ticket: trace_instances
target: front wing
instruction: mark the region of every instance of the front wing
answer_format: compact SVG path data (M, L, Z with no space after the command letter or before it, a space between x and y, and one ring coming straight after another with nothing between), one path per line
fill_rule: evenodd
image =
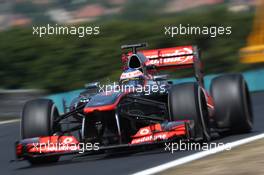
M123 149L128 150L130 149L144 147L148 145L150 146L162 144L162 143L185 139L191 139L193 134L193 128L194 124L193 121L187 120L181 121L166 122L159 124L155 124L141 128L138 131L135 135L131 136L131 143L113 145L107 146L100 146L99 143L83 143L79 142L77 138L73 136L52 136L38 137L20 140L21 141L16 142L16 156L17 160L25 160L30 158L50 156L58 156L63 155L88 153L93 154L101 153L107 150L119 150Z

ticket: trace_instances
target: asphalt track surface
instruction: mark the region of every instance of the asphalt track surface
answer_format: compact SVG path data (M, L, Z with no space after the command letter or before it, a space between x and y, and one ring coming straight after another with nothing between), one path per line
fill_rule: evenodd
M146 169L151 168L170 161L195 153L195 151L182 151L171 153L161 148L159 149L132 154L128 154L115 156L100 155L96 155L74 159L72 159L72 156L63 157L60 162L48 165L32 166L25 161L19 162L11 162L9 161L15 158L14 147L15 141L19 139L19 122L0 124L0 174L3 175L7 174L22 175L56 175L61 174L65 175L88 174L95 175L104 174L108 175L112 174L116 175L121 174L131 174ZM260 92L251 94L252 98L254 115L255 119L253 132L248 134L239 135L235 135L217 140L217 142L229 142L237 140L262 133L264 133L264 92Z

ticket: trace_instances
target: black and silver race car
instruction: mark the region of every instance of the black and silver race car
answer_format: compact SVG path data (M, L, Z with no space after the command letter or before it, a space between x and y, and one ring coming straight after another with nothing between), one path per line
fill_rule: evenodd
M88 153L102 153L106 151L123 148L128 149L178 140L197 141L210 141L213 132L219 135L247 132L251 130L253 122L250 97L247 84L241 74L231 74L219 76L212 81L210 93L205 90L198 49L194 46L184 46L151 50L138 50L138 48L146 46L145 44L123 45L122 49L132 49L122 55L123 72L118 83L109 85L102 85L95 83L88 84L85 91L75 98L64 114L59 114L58 110L52 100L46 99L38 99L27 102L24 107L21 124L21 140L16 143L16 155L19 160L28 160L32 163L46 163L58 161L61 155ZM195 82L174 84L167 76L160 73L164 70L174 70L192 68L194 72Z

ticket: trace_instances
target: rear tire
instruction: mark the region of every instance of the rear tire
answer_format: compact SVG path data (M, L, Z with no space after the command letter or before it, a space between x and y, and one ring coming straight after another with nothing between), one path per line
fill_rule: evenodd
M194 139L196 140L200 140L209 141L210 139L210 131L208 113L207 105L204 93L197 83L182 83L184 84L175 85L172 87L169 93L169 109L172 120L190 120L194 121Z
M221 129L228 129L232 133L246 133L251 131L253 124L253 118L251 102L250 95L247 84L244 79L242 75L238 74L230 74L224 75L213 79L210 90L215 104L215 118L217 127Z
M47 136L51 136L51 135L59 130L59 128L54 126L54 121L59 115L58 111L56 107L52 101L48 99L38 99L36 100L32 100L27 102L24 107L23 110L21 124L21 135L22 139L37 137ZM32 164L40 164L47 163L56 162L59 160L59 156L49 156L51 157L47 157L29 158L28 161Z

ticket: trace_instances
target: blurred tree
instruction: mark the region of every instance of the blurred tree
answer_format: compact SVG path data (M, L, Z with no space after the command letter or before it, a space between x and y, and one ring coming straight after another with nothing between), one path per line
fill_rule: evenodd
M241 71L255 67L240 64L237 51L245 44L245 40L251 28L252 19L253 13L232 13L228 11L223 7L215 8L198 12L187 12L168 15L151 16L155 8L161 1L155 0L153 3L153 9L144 12L144 7L131 7L126 11L127 19L121 18L114 20L98 21L92 25L100 25L100 35L81 38L77 36L62 35L58 36L44 36L40 39L37 35L32 35L32 29L14 29L0 33L0 66L1 88L44 88L54 92L64 91L82 87L85 82L97 80L105 80L105 76L113 80L118 78L121 72L121 65L120 61L121 53L120 45L128 43L145 42L149 42L149 48L170 47L181 45L196 44L202 49L202 58L205 63L205 69L206 73L213 73L237 71ZM172 38L164 34L164 26L177 26L180 24L188 24L196 26L232 26L232 35L223 35L213 38L206 35L194 35L176 36ZM128 21L135 11L139 14L132 17L139 20ZM176 76L186 76L189 72L179 72ZM147 15L149 19L144 19L143 14ZM91 25L88 23L81 26Z

